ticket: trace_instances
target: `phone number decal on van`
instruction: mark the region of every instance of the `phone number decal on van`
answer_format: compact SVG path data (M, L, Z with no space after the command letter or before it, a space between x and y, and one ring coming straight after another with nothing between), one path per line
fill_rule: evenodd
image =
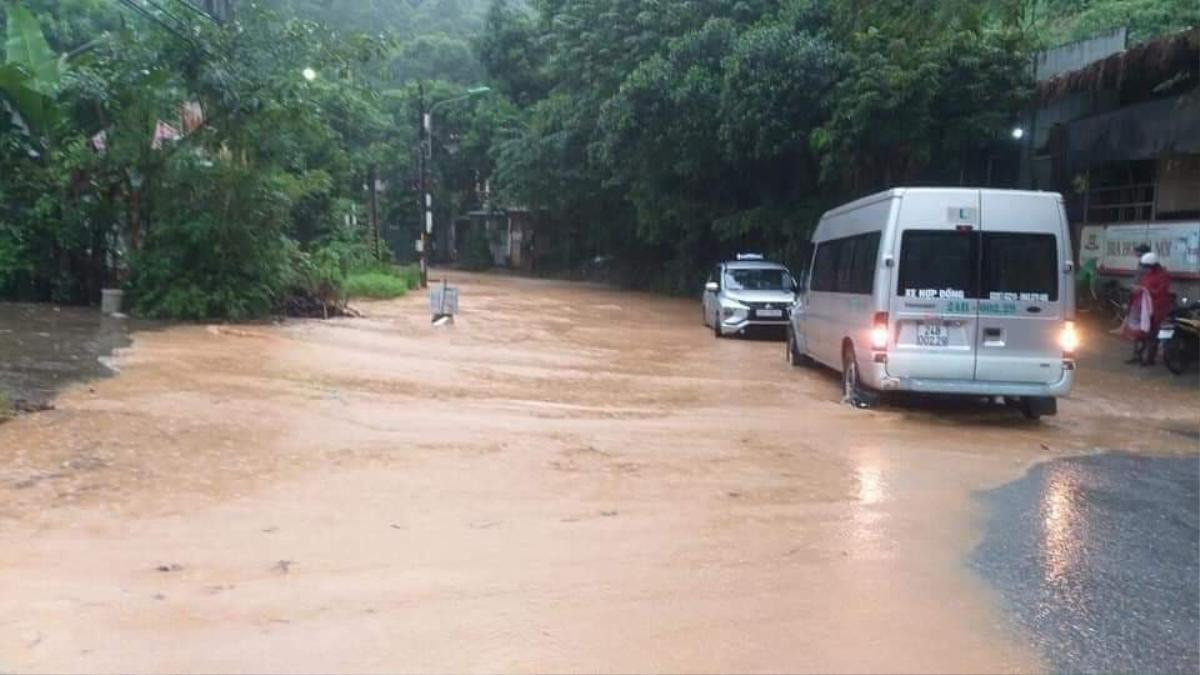
M1001 292L990 292L989 299L995 301L1001 301L1040 302L1044 303L1049 302L1049 294L1045 293L1023 293Z

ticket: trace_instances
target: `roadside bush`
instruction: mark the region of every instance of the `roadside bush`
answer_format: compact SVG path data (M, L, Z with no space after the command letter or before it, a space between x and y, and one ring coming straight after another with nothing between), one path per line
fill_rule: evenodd
M344 288L347 295L353 298L390 299L405 296L410 288L407 278L381 271L369 271L351 274L346 280Z
M409 290L416 290L420 285L420 270L418 266L412 265L397 267L397 273L400 278L404 279Z
M288 241L284 234L291 202L273 174L231 164L208 167L186 160L167 169L158 198L162 209L141 250L133 256L129 289L134 310L139 315L160 318L197 319L212 318L245 319L269 315L291 278Z
M400 266L384 263L375 263L352 270L347 276L343 288L347 296L352 297L381 299L402 297L410 290L418 288L420 283L419 268L414 265Z

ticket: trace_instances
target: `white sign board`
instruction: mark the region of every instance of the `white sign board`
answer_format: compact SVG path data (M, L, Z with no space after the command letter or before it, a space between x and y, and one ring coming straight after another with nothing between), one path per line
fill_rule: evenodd
M1098 233L1090 227L1083 229L1080 256L1082 265L1090 255L1095 256L1097 243L1099 246L1100 272L1110 274L1132 274L1136 272L1140 257L1136 250L1139 245L1148 244L1172 277L1181 278L1200 278L1200 222L1182 222L1178 223L1152 223L1109 225L1103 227L1102 232Z

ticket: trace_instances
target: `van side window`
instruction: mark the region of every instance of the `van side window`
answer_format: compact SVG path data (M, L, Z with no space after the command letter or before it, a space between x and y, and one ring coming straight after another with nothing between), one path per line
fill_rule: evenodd
M813 291L835 292L836 288L837 274L840 247L837 241L819 243L815 256L811 287Z
M872 294L877 264L878 248L881 236L879 232L865 234L821 243L817 250L812 281L812 290L852 294Z
M852 237L839 240L836 243L839 248L838 265L836 287L836 293L852 293L853 283L852 277L854 269L853 263L856 250L858 246L858 237Z
M873 293L877 264L880 235L879 231L854 237L853 257L849 265L848 285L840 292L869 295Z
M973 299L979 297L977 286L978 256L978 238L974 231L964 232L948 230L907 230L902 234L897 292L899 296L918 298L958 298Z
M1057 239L1051 234L1015 233L995 233L983 232L981 295L984 299L1038 302L1056 302L1058 298L1058 270Z

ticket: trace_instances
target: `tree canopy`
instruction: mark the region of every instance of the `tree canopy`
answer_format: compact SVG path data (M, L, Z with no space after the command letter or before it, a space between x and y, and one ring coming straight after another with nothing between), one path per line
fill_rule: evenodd
M801 267L809 233L822 209L871 191L901 184L956 184L981 180L980 163L1011 149L1007 134L1031 92L1029 57L1035 48L1125 23L1137 40L1200 22L1198 5L1180 0L516 0L268 0L238 2L228 21L212 22L174 0L9 0L2 10L5 57L0 63L0 297L94 302L101 286L124 285L141 314L178 317L257 316L277 310L289 294L336 287L348 268L376 259L369 188L377 180L381 258L408 261L423 218L418 186L420 114L436 101L457 100L438 110L428 165L439 227L478 207L528 208L540 231L541 272L565 274L596 258L610 261L623 282L674 291L690 290L708 264L737 250L756 249ZM492 89L487 96L459 98L481 82Z

